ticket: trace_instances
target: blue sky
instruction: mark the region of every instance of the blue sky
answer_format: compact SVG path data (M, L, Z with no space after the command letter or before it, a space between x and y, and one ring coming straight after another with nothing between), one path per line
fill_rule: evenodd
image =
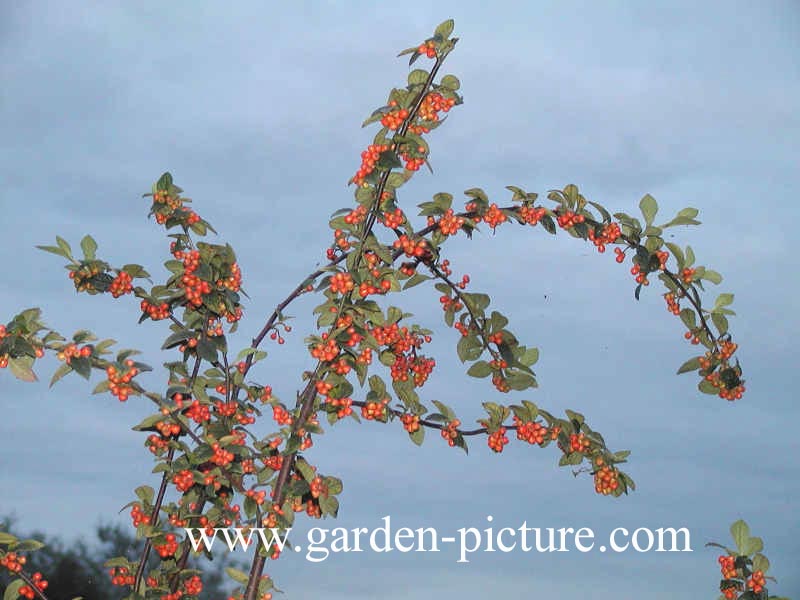
M726 541L729 523L744 517L765 541L783 595L800 594L797 498L800 493L796 392L797 293L796 254L800 70L800 10L795 3L445 2L376 3L319 1L278 7L265 3L13 3L0 7L0 205L5 267L0 296L0 321L33 304L43 307L47 323L67 334L84 327L138 349L158 348L165 331L151 321L137 327L136 301L75 295L58 259L34 249L60 235L76 244L86 232L95 235L103 257L115 264L139 261L160 275L167 248L140 195L167 169L195 202L194 206L237 251L250 298L238 345L242 348L267 314L323 257L330 240L328 214L353 202L347 183L373 133L358 126L407 75L407 63L396 52L420 42L444 19L454 17L460 42L443 71L459 76L465 101L430 138L434 176L424 171L400 192L400 203L408 212L435 193L481 187L497 202L508 202L507 184L542 193L575 182L586 196L616 210L633 212L644 193L653 194L667 215L689 205L700 209L701 228L675 230L675 241L694 246L700 261L726 276L719 290L736 293L732 326L748 383L746 397L735 405L698 393L694 376L673 373L692 352L654 287L636 303L627 269L570 238L512 227L447 244L455 273L470 273L473 291L487 291L524 343L540 347L539 390L511 397L528 398L555 412L581 410L613 448L632 450L628 471L640 488L627 498L595 498L589 481L556 468L557 452L512 444L498 457L477 441L468 456L445 447L435 435L418 449L396 428L342 424L318 439L310 459L345 481L340 518L324 526L378 526L384 514L406 527L483 527L490 513L498 526L592 527L601 535L616 527L689 526L695 552L684 554L481 554L464 566L455 555L350 555L311 565L290 554L270 571L290 598L438 598L561 594L562 598L716 598L716 552L702 547L709 540ZM16 513L21 528L38 528L70 538L115 515L142 482L155 483L151 457L130 425L150 412L144 402L89 395L83 381L67 380L50 390L42 384L21 384L5 373L1 379L0 514ZM431 346L439 364L423 395L455 406L465 422L479 417L480 402L501 400L491 387L466 377L454 354L455 333L442 328L437 292L418 287L403 306L439 332ZM268 346L270 356L255 376L289 400L310 360L301 339L313 330L312 299L302 299L289 312L297 318L286 347ZM166 356L146 350L144 360L156 365Z

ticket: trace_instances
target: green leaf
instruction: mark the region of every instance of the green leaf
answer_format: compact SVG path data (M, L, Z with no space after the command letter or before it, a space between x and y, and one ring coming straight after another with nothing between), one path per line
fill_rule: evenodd
M687 245L685 255L685 267L690 267L694 264L695 260L695 255L691 247Z
M184 329L172 334L166 339L161 348L162 349L168 349L177 346L181 344L190 338L194 336L193 332Z
M390 150L386 150L380 154L379 158L376 164L379 168L392 169L402 166L402 162L394 152Z
M155 424L165 418L161 413L156 413L145 418L138 424L131 429L137 431L150 431L155 430Z
M536 388L538 385L534 377L528 373L518 372L514 372L509 374L506 379L509 386L512 390L522 391L531 388Z
M478 378L484 378L488 376L493 372L487 361L478 361L473 364L467 371L467 375Z
M583 425L585 419L584 415L581 414L568 409L566 409L565 412L566 416L572 421L576 421L579 425Z
M753 570L756 571L760 570L764 573L768 572L770 565L769 560L762 554L756 553L753 559Z
M412 277L407 280L403 287L404 291L405 290L420 284L426 281L431 279L431 277L419 273L415 273Z
M441 402L436 400L432 400L432 402L443 416L449 421L455 418L455 416L451 408Z
M722 276L717 272L713 270L706 269L702 275L702 279L707 280L717 285L722 282Z
M89 358L83 357L72 357L70 365L73 370L81 376L88 380L91 374L91 362Z
M9 359L8 364L10 370L15 377L23 381L30 382L37 381L37 378L32 369L34 358L27 356L23 356L21 357L13 358Z
M315 479L316 473L306 461L302 459L297 459L295 462L295 466L305 480L309 483Z
M330 515L334 517L338 516L339 504L338 499L334 496L327 496L325 497L320 497L319 502L321 510L324 515Z
M20 596L19 591L22 587L26 585L24 580L18 578L13 580L6 588L4 593L3 600L17 600Z
M724 335L728 330L728 320L723 314L715 312L711 312L711 319L718 331L719 335Z
M427 71L420 69L415 69L409 73L408 77L408 81L409 85L419 85L423 84L427 81L429 74Z
M64 363L56 370L50 382L50 387L52 387L56 382L69 373L73 370L71 366L65 363Z
M746 522L740 519L731 525L730 530L731 535L737 547L737 549L740 554L746 554L745 547L750 537L750 530Z
M479 293L462 293L462 296L471 309L476 312L485 310L490 305L490 298L487 294Z
M695 219L698 213L698 210L694 208L687 208L680 210L677 216L660 227L664 228L681 225L698 225L701 223Z
M734 294L728 293L724 293L719 295L715 303L715 309L730 305L734 299Z
M656 200L651 195L647 194L641 200L639 206L647 226L651 225L658 210L658 206Z
M761 552L763 549L763 542L762 538L758 537L750 537L746 542L743 549L745 554L749 556Z
M474 335L468 335L468 336L460 338L457 344L457 353L462 363L465 362L477 360L483 353L483 348L479 339Z
M539 358L539 352L538 348L527 348L519 358L519 362L523 365L529 367L536 363Z
M65 258L69 258L62 248L53 246L47 246L37 245L36 248Z
M61 248L67 258L72 258L72 253L71 248L67 241L59 236L56 236L57 245Z
M18 538L9 533L0 531L0 545L8 545L17 541Z
M678 267L682 269L685 263L685 259L684 254L682 250L679 246L675 244L670 242L666 242L666 245L678 263Z
M17 551L27 552L39 550L45 546L43 542L33 539L26 539L22 540L15 545L14 550Z
M245 585L247 584L249 579L248 575L241 571L232 567L226 567L225 570L226 574L232 579L238 583Z
M96 257L97 244L93 238L89 235L87 235L81 240L80 245L85 257L88 260L94 260Z
M698 385L699 391L705 394L712 395L718 395L718 389L713 386L710 381L702 380Z
M460 82L458 78L453 75L445 75L440 82L440 86L448 89L454 91L458 90L460 87Z
M439 37L443 40L447 40L453 32L454 28L454 19L448 19L437 26L437 27L434 33L434 37Z
M200 339L196 347L196 350L199 357L212 363L217 362L217 350L215 345L206 339Z
M409 436L413 443L419 446L421 446L424 440L424 436L425 428L421 427L414 432L409 434Z
M680 374L684 373L698 370L700 367L699 357L694 357L684 362L678 370L676 374Z
M571 452L562 456L559 461L559 466L566 466L570 465L574 466L578 465L583 462L584 458L582 454L578 452Z
M498 332L504 328L508 323L508 319L502 314L496 311L492 311L490 319L490 323L492 332Z
M601 215L604 222L610 223L612 219L610 214L603 206L598 203L592 201L588 201L589 206L590 205L600 212Z
M136 488L135 491L136 496L141 500L146 503L151 504L153 500L154 495L154 491L152 487L143 485Z
M679 216L664 224L660 227L665 228L681 225L698 225L701 223L696 220L684 217Z

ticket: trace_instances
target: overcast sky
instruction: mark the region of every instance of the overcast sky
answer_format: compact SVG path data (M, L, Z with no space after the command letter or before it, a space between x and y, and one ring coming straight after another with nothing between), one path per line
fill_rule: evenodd
M140 262L158 276L168 248L159 228L145 219L149 204L141 195L168 169L202 215L236 248L250 298L242 331L231 344L243 348L268 313L325 256L329 213L353 203L347 183L375 131L359 125L405 78L409 67L396 53L427 38L440 21L453 17L460 42L442 72L459 76L465 101L430 138L434 175L424 171L400 192L399 201L408 212L436 192L482 187L499 203L509 201L508 184L542 193L575 182L586 196L618 211L635 212L640 197L650 192L668 217L687 205L700 209L701 228L678 228L672 241L693 246L701 262L726 276L719 290L736 293L732 326L747 380L747 396L735 405L697 392L695 376L673 374L692 353L679 322L667 313L655 285L636 303L628 270L567 236L552 238L540 230L507 227L447 245L455 274L470 273L473 291L488 291L523 343L540 347L539 390L510 397L531 400L552 411L580 410L614 449L629 449L637 492L619 499L595 497L590 480L556 467L558 452L513 443L498 457L477 439L468 455L447 448L435 434L419 449L395 426L342 424L318 439L308 459L345 481L340 520L322 526L373 527L387 514L400 526L436 526L446 536L461 527L485 527L488 514L497 526L592 527L602 536L615 527L690 527L693 554L477 554L470 564L456 564L457 553L334 556L316 565L289 554L269 571L291 598L474 598L483 597L642 598L715 598L719 577L715 551L702 547L707 540L727 541L730 522L743 517L764 540L782 595L800 595L797 366L798 310L797 248L800 67L800 8L797 3L440 2L318 2L273 3L101 2L4 3L0 9L0 228L5 268L0 294L0 322L32 304L43 307L47 323L67 334L84 327L146 351L143 360L158 365L164 324L137 324L136 300L76 296L58 258L35 250L59 234L76 244L86 232L96 236L102 256L113 263ZM0 378L0 514L16 514L20 529L38 528L70 539L116 516L141 483L158 484L142 436L129 428L150 410L142 399L121 404L109 395L90 396L86 383L71 377L48 391L46 368L39 384L22 384L4 372ZM436 291L418 287L403 305L439 334L431 345L439 365L422 396L455 406L466 423L478 417L483 401L507 401L485 383L469 379L453 354L457 333L443 328ZM297 318L286 347L269 346L270 358L254 375L288 402L302 383L298 374L311 363L301 340L315 329L306 298L287 311Z

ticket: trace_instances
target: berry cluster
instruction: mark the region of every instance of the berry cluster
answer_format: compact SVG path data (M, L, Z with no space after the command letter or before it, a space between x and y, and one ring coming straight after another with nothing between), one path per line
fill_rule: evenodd
M718 397L731 401L741 399L746 389L740 378L741 370L737 367L727 367L704 376L705 380L711 383L715 388L719 389Z
M210 420L211 416L209 407L200 403L199 400L194 400L184 413L187 417L191 419L196 423L201 424Z
M388 419L388 407L389 399L385 398L379 401L368 401L361 409L361 415L367 420L376 420L384 422Z
M324 497L328 495L328 487L320 476L317 476L311 481L310 486L310 493L313 498L317 499L320 497Z
M193 596L199 595L203 591L203 586L201 578L197 574L183 581L183 586L186 594Z
M126 401L130 394L134 391L134 387L130 384L132 380L139 372L133 360L128 359L124 363L125 368L115 365L109 365L106 370L107 378L110 392L122 402Z
M409 171L418 171L421 166L425 163L425 156L426 148L423 146L418 146L415 153L421 156L416 156L414 152L407 146L404 145L399 153L400 158L403 160L405 169Z
M454 447L457 439L459 435L458 428L461 424L461 421L458 419L454 419L446 424L441 430L441 436L446 439L450 447Z
M482 217L483 221L491 228L494 230L497 226L507 221L507 215L494 203L492 203Z
M250 489L245 492L245 496L251 498L256 504L260 506L264 504L266 500L266 491L264 490L257 491L254 489Z
M135 582L135 578L128 568L120 566L121 567L112 567L109 571L112 585L123 586L133 585Z
M189 470L181 470L173 476L172 481L178 491L183 493L189 490L195 484L193 473Z
M177 552L179 545L175 535L171 533L165 535L165 540L163 544L158 544L154 543L153 547L163 560L172 556Z
M751 577L747 581L747 588L751 589L754 594L760 594L762 591L766 583L764 573L760 570L754 572Z
M330 286L331 291L337 294L345 294L354 289L354 283L351 275L347 273L338 272L331 277Z
M132 279L131 275L124 271L120 271L116 277L112 281L109 287L109 290L114 298L116 298L129 293L133 290Z
M182 428L179 424L174 422L159 421L154 425L163 438L177 437L180 433Z
M422 387L427 380L435 365L435 360L416 353L423 344L431 341L430 336L410 331L407 327L400 327L397 323L387 326L378 326L370 330L379 345L386 346L388 350L394 354L394 361L390 366L392 381L407 381L411 379L416 387Z
M612 466L605 465L602 458L597 458L595 462L598 468L594 474L595 491L599 494L606 495L612 494L619 487L618 470Z
M170 307L165 301L158 305L153 304L146 300L142 300L140 307L143 312L148 315L148 317L155 321L168 318L170 314Z
M203 296L209 294L212 288L210 283L201 279L194 274L200 265L200 253L196 250L185 252L177 250L172 253L176 259L183 260L184 272L180 280L180 285L184 288L186 299L190 305L197 307L201 306L203 302Z
M293 424L294 420L290 413L283 405L279 404L275 404L273 407L273 419L281 426Z
M393 131L398 129L409 115L409 111L404 108L395 110L394 110L384 115L380 123L385 127ZM390 107L397 107L398 104L396 100L392 100L388 103Z
M58 360L63 361L67 364L71 363L72 358L88 358L92 356L93 348L91 345L85 345L80 348L75 343L69 343L60 350L56 354Z
M27 561L26 557L15 552L8 552L0 558L0 566L4 567L12 573L18 573L22 571L23 567Z
M735 556L725 556L723 555L718 558L723 578L728 579L732 579L737 577L737 570L735 566Z
M337 399L328 397L326 399L326 403L336 410L337 417L341 419L352 414L352 398L343 398Z
M502 393L508 393L510 390L510 386L504 375L500 372L495 372L492 377L492 383L497 390ZM500 365L498 365L497 369L504 369L508 365L502 366L506 361L501 361Z
M464 224L465 220L462 216L455 215L453 209L448 209L438 222L439 230L446 236L448 236L456 234Z
M420 419L419 415L408 413L404 413L400 418L404 428L408 433L414 433L420 429Z
M578 434L571 434L569 439L570 443L570 451L575 452L586 453L589 449L591 445L590 440L586 437L584 433Z
M137 502L133 504L130 514L134 527L138 527L140 524L149 525L151 522L151 517L143 511L141 504Z
M447 112L455 105L456 101L454 98L446 98L437 92L431 92L426 95L421 104L418 113L420 119L433 122L439 121L439 112Z
M367 213L367 209L365 205L360 205L354 209L344 216L344 220L346 224L354 225L358 224L364 221L366 217Z
M95 294L104 291L107 287L109 282L112 278L106 274L107 265L98 260L82 261L77 267L71 265L68 276L73 282L75 287L78 292L87 292L91 294Z
M31 577L31 581L37 590L41 592L45 591L47 588L47 580L42 577L42 574L37 571ZM36 593L32 587L28 585L23 585L19 590L19 595L32 600L36 595Z
M189 227L201 221L200 216L192 210L185 207L184 203L187 199L183 198L178 195L179 190L172 185L170 190L157 190L152 194L153 202L150 213L154 214L156 222L161 225L165 224L170 220L176 223Z
M557 215L557 222L560 227L564 229L569 229L585 221L585 216L581 214L577 214L569 210L562 211L559 211Z
M329 337L329 333L322 333L322 342L314 345L311 350L311 355L312 357L324 362L329 362L334 360L340 353L340 348L335 339Z
M382 153L389 150L389 146L385 144L373 144L368 146L366 150L360 154L362 161L360 167L353 178L353 182L357 185L362 185L365 179L374 169Z
M617 223L610 223L605 225L597 231L593 228L589 228L588 235L589 240L593 242L599 252L601 253L605 252L606 245L613 243L621 236L621 229Z
M412 258L420 258L424 256L428 253L427 242L424 238L417 239L415 240L404 234L393 242L393 247L397 249L402 249L405 255Z
M649 286L649 280L648 280L645 272L644 272L639 264L635 264L631 267L630 272L634 277L636 282L644 286Z
M522 206L519 210L518 215L523 219L526 224L535 225L547 214L547 209L542 207Z
M386 212L383 213L383 218L382 223L387 227L391 229L397 229L405 222L406 218L402 210L397 207L392 213Z
M531 444L536 444L541 446L545 441L547 433L547 428L540 423L535 421L524 422L515 415L513 418L516 429L517 439L525 441Z
M667 308L669 312L676 316L680 314L681 309L680 308L679 301L676 297L676 294L670 292L663 295L667 304Z
M487 439L488 446L495 452L498 453L502 452L505 445L509 444L509 440L506 434L506 427L501 427L490 434Z
M417 49L418 54L425 54L429 58L434 58L436 55L435 43L431 40L427 40L429 41L423 42Z

